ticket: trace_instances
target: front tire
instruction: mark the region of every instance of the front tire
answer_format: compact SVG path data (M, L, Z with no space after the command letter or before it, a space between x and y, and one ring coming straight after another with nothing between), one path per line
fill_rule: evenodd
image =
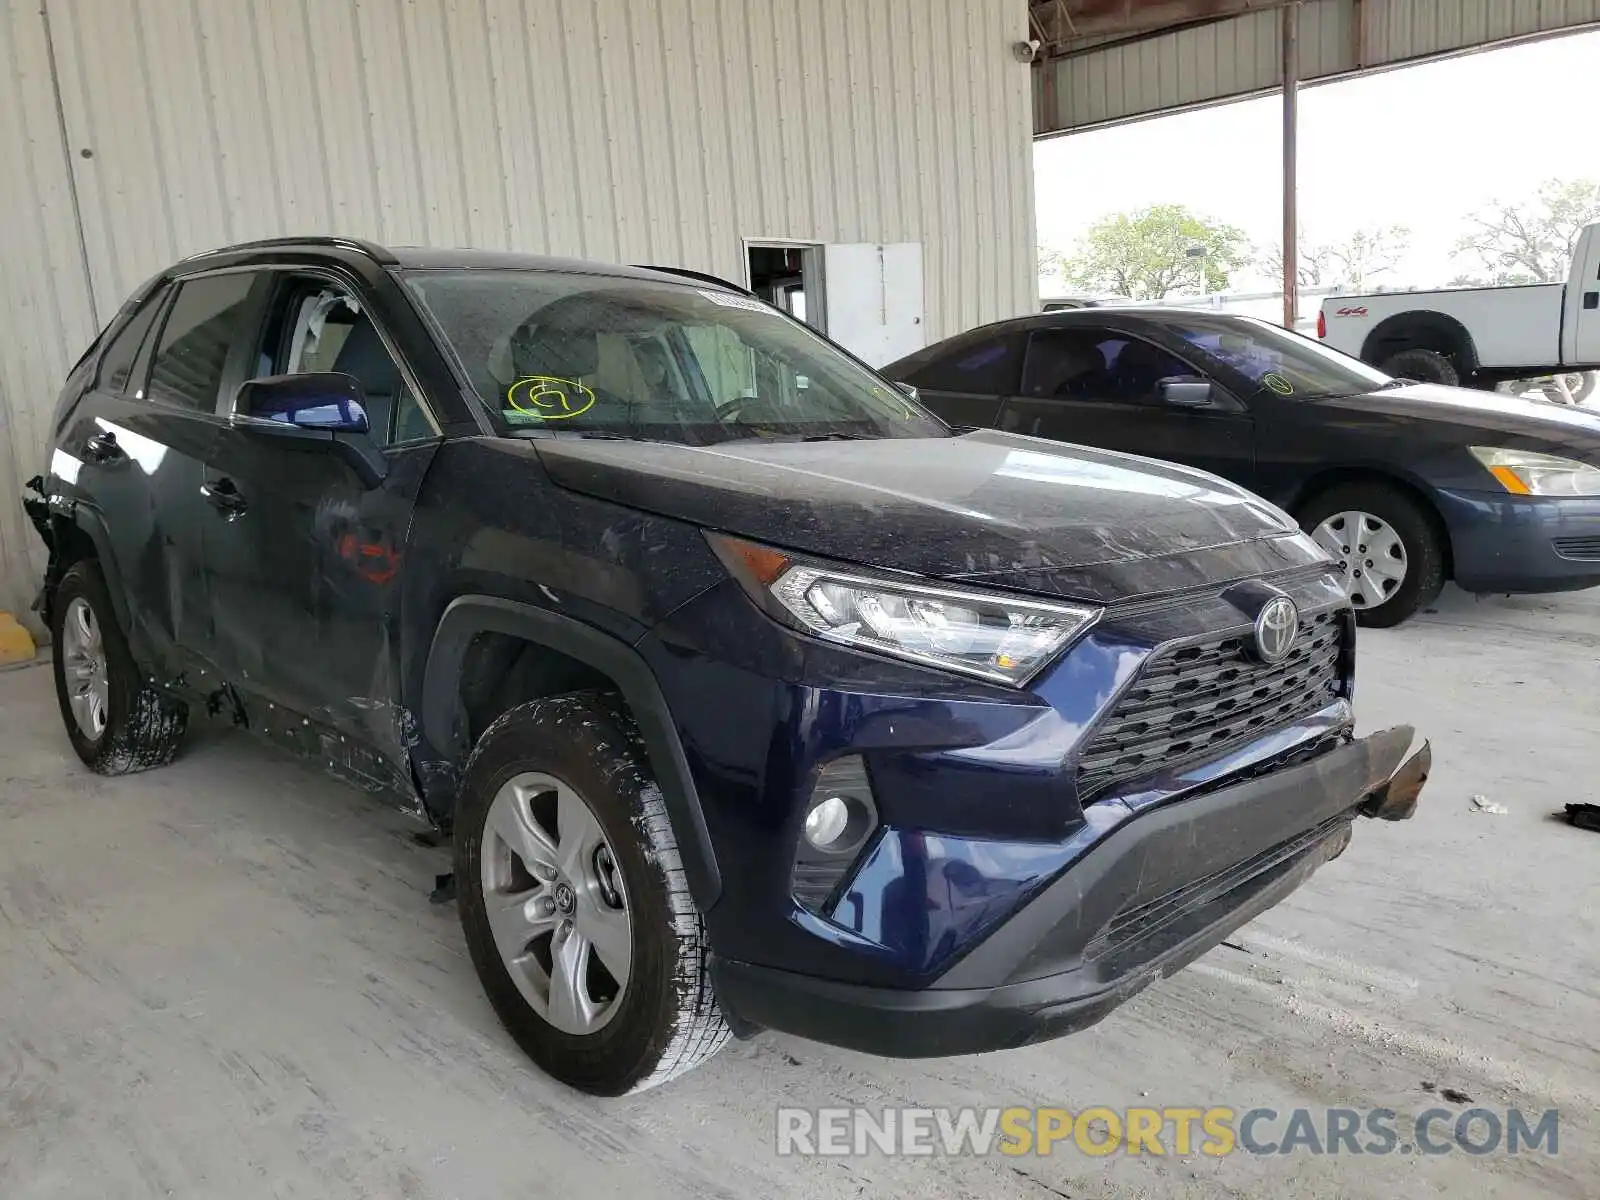
M1338 485L1310 499L1297 515L1302 528L1330 555L1343 571L1358 623L1370 627L1393 627L1438 598L1446 577L1443 537L1421 502L1393 485L1363 482Z
M711 988L705 931L688 889L660 791L640 754L630 720L598 694L571 694L532 701L508 710L482 735L465 769L453 824L459 917L475 969L501 1022L536 1065L564 1083L593 1095L621 1095L658 1085L712 1057L731 1036Z
M141 674L116 617L102 572L95 560L82 560L68 569L57 586L51 603L54 677L61 713L75 752L94 772L111 777L169 764L181 743L187 725L187 707L149 684Z

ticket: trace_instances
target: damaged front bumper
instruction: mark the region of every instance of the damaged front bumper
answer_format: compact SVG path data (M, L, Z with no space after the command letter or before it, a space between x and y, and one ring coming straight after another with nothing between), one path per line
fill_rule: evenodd
M1299 765L1141 813L1119 826L925 989L868 987L747 963L716 959L712 967L720 1002L741 1025L767 1027L872 1053L908 1057L940 1056L1015 1047L1076 1031L1099 1020L1156 979L1178 970L1293 891L1322 864L1345 850L1357 814L1392 820L1411 816L1432 760L1428 744L1408 756L1414 731L1400 726L1346 744Z

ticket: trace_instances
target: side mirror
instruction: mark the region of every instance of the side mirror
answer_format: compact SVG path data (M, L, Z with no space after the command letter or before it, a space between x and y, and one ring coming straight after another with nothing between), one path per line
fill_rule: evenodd
M897 381L894 386L907 397L913 401L920 403L920 397L918 389L914 385L901 381Z
M379 486L387 476L388 461L371 437L363 390L355 378L345 373L329 372L259 378L240 385L235 397L235 414L251 419L240 427L274 439L287 449L328 451L343 459L369 489Z
M1167 404L1180 407L1205 407L1211 403L1212 383L1204 380L1164 379L1160 384L1162 399Z
M355 378L345 373L327 372L267 377L249 381L240 386L235 399L235 413L259 420L277 422L302 429L349 433L368 433L369 425L361 386Z

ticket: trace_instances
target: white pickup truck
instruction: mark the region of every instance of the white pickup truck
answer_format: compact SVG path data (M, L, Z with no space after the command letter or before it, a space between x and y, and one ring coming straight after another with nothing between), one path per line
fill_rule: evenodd
M1323 301L1317 323L1318 336L1333 347L1371 363L1387 373L1428 382L1491 388L1507 380L1600 369L1600 224L1590 224L1579 234L1567 283L1329 296Z

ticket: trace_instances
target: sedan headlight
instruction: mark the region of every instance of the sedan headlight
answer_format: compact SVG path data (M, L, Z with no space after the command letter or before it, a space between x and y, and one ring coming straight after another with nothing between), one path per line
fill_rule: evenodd
M1489 447L1471 447L1471 453L1507 491L1514 494L1545 497L1600 496L1600 468L1567 458L1531 451Z
M1020 686L1093 622L1100 610L1085 606L1028 601L995 594L924 585L796 561L780 551L716 535L708 535L719 556L759 604L825 639L919 663Z

